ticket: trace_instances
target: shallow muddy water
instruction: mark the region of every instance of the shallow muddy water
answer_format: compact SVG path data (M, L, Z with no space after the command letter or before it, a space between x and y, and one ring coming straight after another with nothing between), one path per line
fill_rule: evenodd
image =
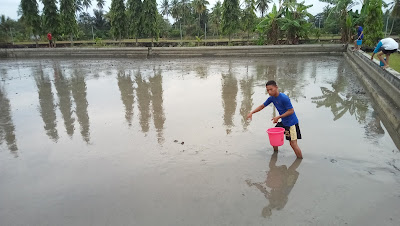
M113 60L70 59L62 60L0 60L0 225L274 225L400 225L400 152L382 121L382 117L352 70L342 57L324 57L240 58L209 58L142 60L121 59ZM290 97L299 120L303 139L298 141L304 157L302 161L298 160L287 141L275 155L267 137L266 130L273 126L271 119L277 113L272 104L254 115L251 122L244 119L248 113L268 99L264 84L271 79L276 80L281 91Z

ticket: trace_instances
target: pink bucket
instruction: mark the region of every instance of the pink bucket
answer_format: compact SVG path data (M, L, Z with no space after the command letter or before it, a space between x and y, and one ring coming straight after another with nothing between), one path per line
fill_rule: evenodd
M270 144L273 146L282 146L284 143L284 135L285 129L280 127L274 127L276 128L271 128L267 130L267 131L269 138Z

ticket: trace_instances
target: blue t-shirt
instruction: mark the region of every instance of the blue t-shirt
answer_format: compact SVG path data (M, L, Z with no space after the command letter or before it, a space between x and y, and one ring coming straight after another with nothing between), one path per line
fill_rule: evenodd
M358 34L357 39L362 40L363 38L363 33L362 36L361 33L362 33L363 29L361 26L359 26L357 34ZM359 36L361 35L361 37Z
M272 102L277 109L280 115L284 114L287 110L292 109L293 107L290 100L288 96L282 93L279 93L278 97L271 96L264 102L264 106L267 106ZM285 126L290 126L294 125L298 123L298 119L295 113L292 113L294 114L282 118L282 124Z

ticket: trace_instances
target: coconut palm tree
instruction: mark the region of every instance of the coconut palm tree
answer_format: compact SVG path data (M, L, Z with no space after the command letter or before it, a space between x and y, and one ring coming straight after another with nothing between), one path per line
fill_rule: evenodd
M91 6L91 0L83 0L82 2L82 6L85 7L87 13L87 9Z
M207 9L207 5L209 5L209 2L206 0L194 0L192 3L194 9L198 15L199 26L198 35L199 37L199 34L201 26L200 19L202 13L203 15L203 12Z
M190 15L191 8L190 3L191 5L190 0L180 0L179 6L180 10L181 17L183 21L183 25L185 26L186 24L188 15Z
M168 15L170 14L171 8L170 10L170 5L169 0L163 0L161 4L161 13L162 15L167 17L168 20Z
M338 19L341 31L341 41L347 43L349 40L350 35L348 33L349 30L347 26L348 26L346 22L349 18L348 11L354 6L358 4L359 3L352 0L321 0L319 1L327 3L333 6L329 14L327 19L329 20L330 19L334 20Z
M272 2L271 0L257 0L256 2L256 6L259 11L261 12L261 16L262 18L264 17L264 13L267 12L268 8L268 4Z
M105 2L105 0L97 0L97 6L99 9L103 9Z
M218 0L215 5L212 9L211 16L211 22L215 25L216 29L217 37L219 34L221 24L222 16L222 6L221 1Z
M392 32L395 20L395 18L399 18L400 16L400 0L393 0L393 1L387 4L388 10L390 13L390 17L394 18L393 19L390 32L387 35L387 24L386 27L386 36L389 36ZM388 17L387 22L388 24L389 18L389 17Z
M177 22L180 16L180 7L179 0L172 0L170 6L171 15L174 19L176 23Z

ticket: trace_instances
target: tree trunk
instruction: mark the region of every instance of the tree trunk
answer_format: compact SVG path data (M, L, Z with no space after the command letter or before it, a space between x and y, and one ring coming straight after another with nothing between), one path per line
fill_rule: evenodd
M248 29L247 41L247 45L249 45L249 31Z
M180 22L180 32L181 44L182 42L182 27Z
M346 33L345 29L342 28L341 31L341 41L342 43L346 43Z
M35 40L36 48L38 48L39 47L37 35L33 35L35 36Z
M199 33L200 33L201 26L200 19L200 12L199 15L199 23L198 36L200 37Z
M232 44L231 43L231 33L229 33L229 40L228 45Z
M154 47L154 42L153 41L154 37L152 35L151 47Z
M135 46L136 44L136 48L138 45L138 41L137 34L135 37L136 41Z
M71 47L73 47L73 34L71 32L70 37Z
M392 32L395 20L395 18L393 18L393 20L392 24L391 29L388 36L390 36Z

